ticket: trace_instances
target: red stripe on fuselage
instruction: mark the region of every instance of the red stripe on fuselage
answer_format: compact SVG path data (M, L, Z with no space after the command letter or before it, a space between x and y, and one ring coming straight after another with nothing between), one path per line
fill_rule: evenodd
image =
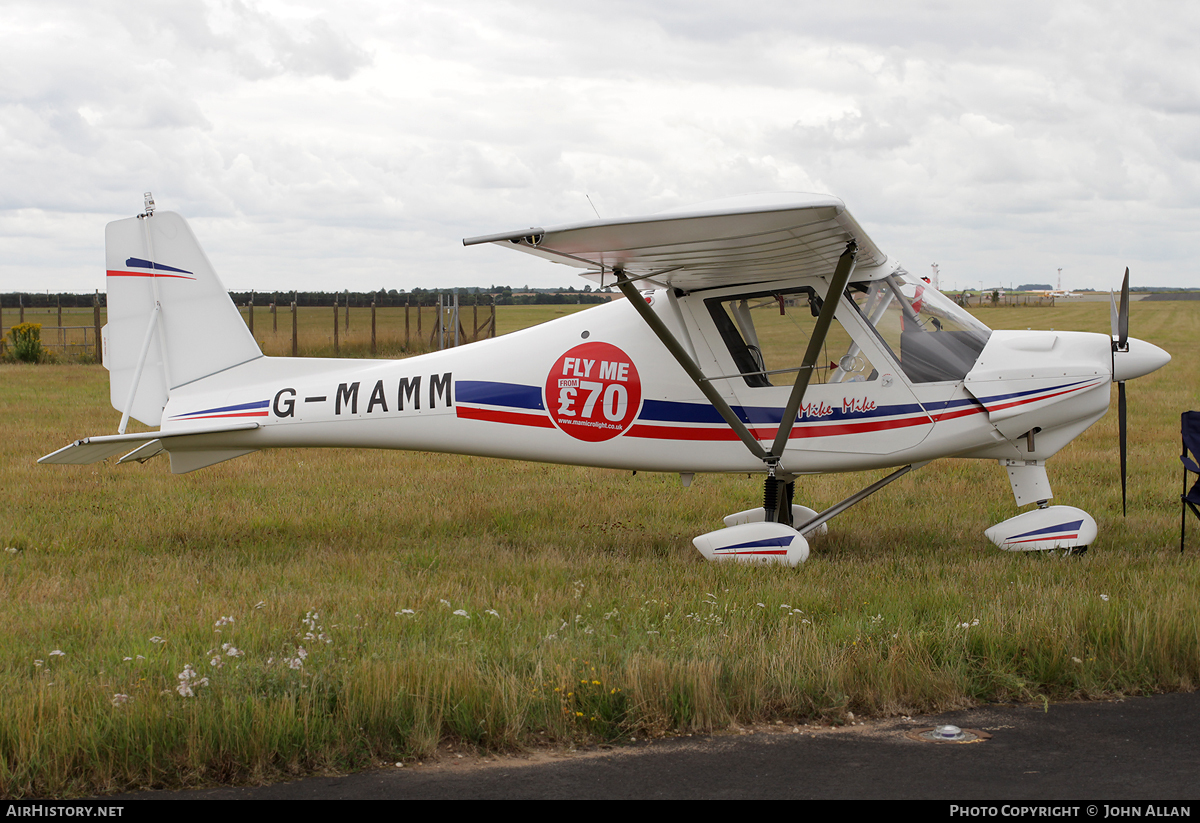
M537 427L554 428L553 424L547 416L541 415L483 409L460 406L456 406L456 413L459 418Z
M1033 398L1029 398L1002 404L993 405L988 407L988 411L997 411L1021 405L1034 403L1060 396L1066 394L1091 388L1099 385L1101 381L1097 381L1088 386L1082 386L1070 388L1059 392Z
M247 417L252 416L268 416L269 412L265 411L250 412L189 416L182 416L172 419L179 420L193 420L217 418Z
M844 435L901 428L932 423L928 417L910 417L905 419L833 424L797 425L790 434L789 440ZM738 440L737 436L730 428L689 428L644 424L636 424L627 432L628 436L675 440ZM756 439L773 439L779 427L768 428L754 427L749 430ZM976 413L972 410L966 413Z

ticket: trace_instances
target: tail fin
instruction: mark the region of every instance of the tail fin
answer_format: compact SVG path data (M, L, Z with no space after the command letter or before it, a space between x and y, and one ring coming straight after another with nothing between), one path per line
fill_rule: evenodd
M108 322L104 330L104 363L110 372L110 397L113 407L153 427L161 424L162 410L174 388L262 356L259 348L184 218L174 212L159 212L112 222L106 228Z

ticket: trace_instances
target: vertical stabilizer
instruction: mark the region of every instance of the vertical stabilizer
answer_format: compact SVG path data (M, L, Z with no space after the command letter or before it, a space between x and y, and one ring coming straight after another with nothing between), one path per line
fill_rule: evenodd
M113 407L151 426L160 425L163 410L172 389L263 355L184 218L174 212L158 212L113 222L106 227L106 250L108 323L104 330L104 363L110 372L110 396Z

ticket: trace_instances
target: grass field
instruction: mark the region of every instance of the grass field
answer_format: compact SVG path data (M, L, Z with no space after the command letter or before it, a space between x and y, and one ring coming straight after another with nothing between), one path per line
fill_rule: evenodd
M115 430L105 371L92 365L1 366L0 587L6 617L0 652L0 797L50 796L273 779L295 774L365 768L465 748L498 750L721 729L735 723L926 712L990 701L1058 700L1193 689L1200 681L1200 525L1186 555L1179 555L1179 413L1197 403L1200 302L1133 303L1131 331L1176 356L1164 370L1130 383L1130 516L1121 519L1114 410L1048 464L1057 501L1088 509L1101 525L1093 549L1080 558L999 553L983 536L983 529L1017 512L1003 472L994 462L943 461L916 472L831 522L808 563L796 569L707 565L690 545L692 536L720 525L720 516L758 504L761 483L741 476L701 476L686 490L675 477L415 453L335 451L259 453L184 476L170 476L165 460L130 466L37 467L35 458L85 434ZM983 309L977 314L992 327L1108 330L1107 305L1080 304L1052 309ZM805 478L796 499L820 510L874 479L877 474ZM501 332L572 307L501 309Z

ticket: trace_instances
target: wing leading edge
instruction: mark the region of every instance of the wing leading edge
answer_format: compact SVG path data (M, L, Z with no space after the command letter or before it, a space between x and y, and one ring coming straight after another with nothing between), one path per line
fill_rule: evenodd
M822 194L778 193L741 196L640 217L593 221L547 228L537 228L464 239L465 246L491 242L571 265L595 270L583 275L605 286L616 282L611 270L621 268L632 280L648 276L654 284L690 290L831 274L848 242L855 240L859 248L856 279L871 279L872 268L883 277L887 256L873 243L838 198Z

